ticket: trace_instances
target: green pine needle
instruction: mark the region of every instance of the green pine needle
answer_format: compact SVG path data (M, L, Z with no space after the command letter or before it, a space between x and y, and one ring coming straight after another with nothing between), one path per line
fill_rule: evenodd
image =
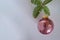
M44 5L45 5L51 2L53 0L46 0L41 4Z
M42 1L40 0L31 0L31 4L32 3L36 5L41 5Z
M42 6L38 6L34 8L33 15L34 18L38 18L37 17L40 13L42 9Z
M50 16L50 11L48 7L46 6L44 6L43 9L46 15L49 16Z

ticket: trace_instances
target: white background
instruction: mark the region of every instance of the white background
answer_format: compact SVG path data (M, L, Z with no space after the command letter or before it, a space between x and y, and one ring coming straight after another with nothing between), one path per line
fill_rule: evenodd
M39 20L38 19L34 19L32 16L32 12L34 8L34 7L31 3L30 1L32 0L0 0L0 40L59 40L60 38L60 0L54 0L48 5L47 6L49 7L51 14L50 19L52 19L54 23L54 29L52 33L48 35L44 35L39 32L37 28L37 22L35 22ZM40 18L40 17L39 16L39 18Z

